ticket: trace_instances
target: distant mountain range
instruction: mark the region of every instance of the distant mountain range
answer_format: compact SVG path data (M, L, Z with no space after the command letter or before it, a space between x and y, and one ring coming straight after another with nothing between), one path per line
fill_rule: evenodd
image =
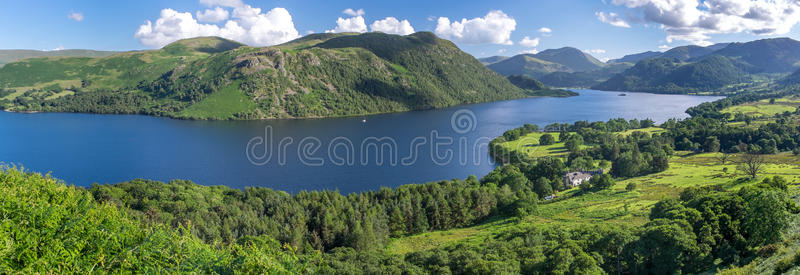
M549 49L536 54L522 54L500 60L489 64L487 67L504 76L517 75L523 75L535 78L549 86L560 87L586 87L594 85L632 66L628 63L606 64L589 54L575 48L565 47L557 49Z
M608 61L609 64L620 63L635 63L642 60L659 56L659 55L663 54L662 52L650 51L646 51L648 52L644 52L635 54L626 55L621 58L617 59L613 59Z
M544 51L538 54L522 54L485 64L491 69L502 75L524 75L535 78L548 86L561 87L589 87L606 90L669 93L692 93L734 91L739 88L758 82L769 82L783 77L800 69L800 42L787 38L776 38L759 40L743 43L720 43L705 47L691 45L678 47L662 52L651 51L627 55L621 58L602 63L590 55L577 49L568 47Z
M633 67L617 75L602 83L593 86L592 88L606 90L675 93L690 93L717 92L726 89L734 91L740 86L752 84L758 79L771 79L794 72L800 67L800 42L787 38L776 38L759 40L743 43L718 44L708 47L687 46L673 49L658 56L640 61Z
M554 72L582 72L595 70L603 67L605 64L592 56L577 49L569 47L546 50L536 54L522 54L491 63L488 67L502 75L527 75L533 77L537 77Z
M198 119L256 119L348 116L445 107L454 105L519 98L532 95L527 91L517 87L504 78L488 69L472 56L463 52L452 42L438 38L428 31L405 36L376 33L314 34L280 45L262 48L248 47L237 42L215 37L206 37L177 41L158 50L126 52L99 58L71 57L30 58L8 64L0 69L0 107L7 110L112 113L134 113Z
M56 50L50 51L28 50L0 50L0 67L8 63L28 58L39 57L52 57L57 56L80 57L103 57L118 53L114 51L99 51L75 49L73 50Z

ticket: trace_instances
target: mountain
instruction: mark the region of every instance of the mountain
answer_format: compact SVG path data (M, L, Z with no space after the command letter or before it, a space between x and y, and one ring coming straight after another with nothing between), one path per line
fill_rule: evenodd
M732 85L752 83L753 79L774 79L785 74L789 74L800 69L800 42L787 38L773 38L741 43L726 43L716 44L708 47L686 46L674 48L657 57L640 61L632 68L604 82L592 87L608 90L658 92L667 93L704 92L715 92Z
M178 41L158 50L127 52L101 58L53 57L28 59L8 64L0 70L0 108L16 111L45 111L146 114L195 119L256 119L346 116L446 107L455 105L526 97L526 92L484 66L470 55L463 52L452 42L438 38L428 31L405 36L376 33L354 34L314 34L281 45L259 48L244 46L236 42L214 37L198 38Z
M530 54L520 54L502 61L488 65L487 67L501 75L507 76L510 75L525 75L533 77L538 77L547 73L563 71L572 71L571 69L561 64L551 62L536 58L536 55Z
M70 57L105 57L119 52L111 51L99 51L75 49L73 50L58 50L50 51L28 50L0 50L0 67L8 63L28 58L37 57L69 56Z
M507 59L510 57L504 56L492 56L490 57L478 58L478 59L482 64L487 65L493 64Z
M535 57L542 60L564 65L572 71L578 72L595 70L603 67L604 63L595 58L589 54L575 48L569 47L564 47L557 49L549 49L536 54Z
M541 82L535 79L525 75L513 75L506 77L510 82L516 86L523 89L531 96L540 96L561 97L565 97L578 96L579 94L572 91L557 89L551 89Z
M588 54L574 48L565 47L558 49L549 49L536 54L522 54L488 65L489 68L498 73L505 76L512 75L525 75L537 78L549 73L556 72L579 72L595 70L603 67L605 64Z
M765 39L742 43L732 43L723 48L713 52L713 54L724 56L742 61L752 66L750 73L790 73L800 68L800 42L789 38L774 38L772 39Z
M748 74L741 69L743 65L723 56L713 55L696 62L686 62L673 58L653 58L640 61L633 67L603 83L593 86L592 88L602 90L645 92L666 93L686 93L712 91L729 85L746 82L751 80Z
M677 59L681 61L687 61L691 59L702 57L714 52L714 50L704 47L693 45L686 46L682 46L673 48L656 57L663 58L672 58Z
M795 85L800 84L800 69L780 80L779 82L784 85Z
M632 63L625 62L621 63L611 63L600 69L586 72L554 72L538 77L539 80L546 85L554 87L569 87L573 88L578 87L590 87L605 81L615 75L620 73L633 66Z
M607 63L609 64L620 63L624 63L628 62L631 63L635 63L642 60L658 56L662 54L662 52L649 51L635 54L626 55L621 58L609 60Z
M541 82L533 78L527 76L521 75L511 75L506 78L514 85L523 89L532 90L536 91L537 90L544 90L548 87Z
M234 41L218 37L198 37L196 38L180 40L172 43L161 49L165 52L174 55L190 55L195 52L213 54L228 51L245 46L244 44Z

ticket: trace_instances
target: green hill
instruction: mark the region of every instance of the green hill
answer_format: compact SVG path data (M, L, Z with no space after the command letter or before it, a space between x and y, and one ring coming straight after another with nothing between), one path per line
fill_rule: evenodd
M502 75L527 75L531 77L537 78L546 74L556 72L582 72L596 70L604 67L605 64L588 54L574 48L565 47L558 49L549 49L536 54L522 54L497 62L488 65L489 68Z
M663 53L659 52L652 51L648 51L646 52L626 55L621 58L617 59L613 59L608 61L609 64L618 63L624 63L626 62L635 63L642 60L655 57L660 55Z
M629 63L605 64L588 54L574 48L566 47L558 49L549 49L536 54L521 54L486 65L492 70L504 76L522 75L538 79L547 85L558 87L587 87L601 82L629 67Z
M575 48L569 47L564 47L557 49L549 49L536 54L536 57L542 60L564 65L572 71L578 72L585 71L590 71L602 68L605 64L589 54Z
M752 73L790 73L800 68L800 42L789 38L776 38L772 39L765 39L742 43L732 43L726 47L712 53L738 60L753 66L748 71Z
M750 77L740 68L741 64L736 63L725 57L714 55L694 63L686 63L677 59L663 58L647 59L639 62L633 67L603 83L593 86L593 89L622 91L669 93L687 93L712 91L730 85L749 81Z
M672 58L677 59L681 61L686 61L697 58L701 58L710 54L715 50L710 48L693 45L689 45L687 46L682 46L673 48L657 56L657 57L662 58Z
M493 56L489 57L479 58L478 59L481 63L485 65L489 65L495 63L508 59L510 57L504 56Z
M550 62L537 58L536 55L528 54L522 54L488 65L488 68L504 76L515 75L526 75L535 78L551 72L567 71L571 71L569 68L561 64Z
M667 93L687 93L704 92L737 91L744 87L759 87L759 82L771 81L797 70L800 66L800 42L787 38L757 40L745 43L716 44L708 47L688 46L674 48L657 57L640 61L632 68L611 78L605 82L592 87L607 90Z
M440 39L431 33L422 32L406 36L377 33L355 34L314 34L280 45L262 48L247 47L233 41L212 37L197 38L178 41L158 50L121 53L101 58L33 58L9 64L0 69L0 107L16 111L45 111L146 114L199 119L254 119L345 116L425 109L524 97L525 92L490 70L447 40Z
M8 63L28 58L39 57L56 56L79 57L105 57L119 52L111 51L100 51L88 50L73 49L69 50L58 50L50 51L28 50L0 50L0 67Z
M780 80L780 83L786 85L795 85L800 84L800 70L798 70L796 71L790 75Z
M624 63L611 63L600 69L586 72L555 72L544 75L538 79L548 86L557 87L589 87L601 83L633 66L633 63L622 62Z
M533 78L527 76L521 75L512 75L507 77L510 82L520 88L530 90L543 90L548 87L541 82Z

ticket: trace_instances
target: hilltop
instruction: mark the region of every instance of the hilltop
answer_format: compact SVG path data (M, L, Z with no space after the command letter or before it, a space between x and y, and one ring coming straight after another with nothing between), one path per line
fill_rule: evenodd
M16 111L48 111L146 114L195 119L257 119L343 116L438 108L456 105L525 97L526 93L484 66L476 59L460 50L455 44L426 31L405 36L376 33L314 34L276 46L260 48L246 46L234 41L213 37L203 37L177 41L158 50L119 53L103 58L51 57L27 59L9 64L0 69L0 108Z
M493 56L489 57L479 58L478 59L481 63L485 65L489 65L495 63L508 59L510 57L504 56Z
M484 64L494 71L505 76L522 75L534 78L549 86L560 87L588 87L600 83L632 66L632 64L625 62L605 64L589 54L572 47L565 47L557 49L549 49L536 54L522 54L500 60L496 59L485 59Z
M70 49L68 50L56 50L50 51L28 50L0 50L0 67L8 63L28 58L39 57L52 57L56 56L75 57L105 57L119 52L112 51L100 51L76 49Z
M613 59L608 61L609 64L620 63L635 63L642 60L658 56L662 54L662 52L651 51L647 51L647 52L626 55L621 58L617 59Z
M502 75L525 75L537 78L543 75L554 72L582 72L595 70L604 67L603 63L592 56L577 49L569 47L555 49L549 49L536 54L522 54L491 63L488 67Z

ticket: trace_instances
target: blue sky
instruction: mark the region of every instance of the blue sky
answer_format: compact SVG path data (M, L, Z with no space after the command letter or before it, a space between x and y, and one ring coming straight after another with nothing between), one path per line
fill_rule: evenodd
M66 49L129 50L156 48L175 39L196 34L214 34L235 38L248 44L269 45L309 33L342 30L370 30L394 28L386 31L409 32L411 27L415 31L432 31L455 42L464 50L476 56L509 55L565 46L570 46L585 50L602 59L619 57L625 54L689 44L706 44L719 42L744 41L770 37L800 38L800 5L789 0L704 0L606 0L484 1L288 1L207 0L158 1L154 0L126 1L44 1L38 0L12 1L4 0L0 12L0 49ZM374 22L389 17L396 19L381 22L373 27ZM210 12L201 17L206 9L220 13ZM150 20L150 28L143 27ZM229 21L233 21L234 27L228 26ZM545 27L551 32L541 32Z

